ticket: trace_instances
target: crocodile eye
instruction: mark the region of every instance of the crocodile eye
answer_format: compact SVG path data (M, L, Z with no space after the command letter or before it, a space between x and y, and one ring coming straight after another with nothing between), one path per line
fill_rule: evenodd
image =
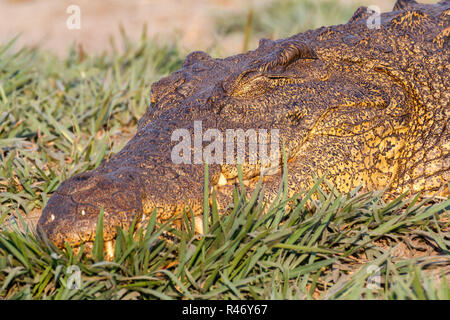
M273 89L274 85L274 81L270 78L264 75L256 75L258 76L248 77L245 79L241 79L238 85L233 92L233 96L244 97L254 97L265 93Z

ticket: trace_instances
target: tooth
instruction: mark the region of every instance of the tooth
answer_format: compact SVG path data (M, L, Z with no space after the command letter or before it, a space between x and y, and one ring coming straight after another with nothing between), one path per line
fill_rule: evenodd
M225 176L222 174L221 174L218 181L218 186L223 186L227 184L227 180Z
M196 217L194 217L194 222L195 232L200 233L198 234L203 234L203 218L198 216Z
M55 217L52 213L51 217L51 221L54 221L55 219Z
M106 256L107 260L112 260L114 256L114 253L113 240L112 240L105 242L105 244Z
M86 213L84 209L83 209L81 213L83 217Z

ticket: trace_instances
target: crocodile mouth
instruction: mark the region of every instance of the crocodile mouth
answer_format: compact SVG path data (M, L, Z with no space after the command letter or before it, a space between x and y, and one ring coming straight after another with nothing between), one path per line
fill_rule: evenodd
M93 215L95 209L94 206L78 202L74 200L72 195L63 193L56 191L42 213L38 223L38 232L42 234L56 246L63 249L67 243L71 246L75 254L80 253L80 249L89 256L93 251L97 228L98 214ZM103 230L103 246L105 259L111 261L114 257L116 237L116 231L115 226L108 222L104 221ZM109 221L109 213L104 211L104 220ZM137 220L138 226L141 222L141 216L137 215ZM128 225L125 222L121 227L125 229Z
M94 246L100 209L98 205L79 201L82 197L76 193L57 190L53 194L43 211L38 223L38 227L53 244L60 248L64 248L67 242L77 253L83 245L85 253L91 252ZM181 215L180 208L186 205L180 206L176 204L167 204L163 205L148 201L144 197L140 205L135 207L141 210L131 210L127 211L104 209L103 232L104 253L109 260L113 257L117 232L116 226L127 231L136 219L136 230L140 229L149 219L152 213L157 209L157 220L162 223L174 216ZM225 212L232 201L233 188L238 182L237 178L228 178L222 173L212 184L211 188L215 188L219 210ZM203 234L202 203L197 203L191 202L191 207L194 213L194 225L196 234ZM243 180L244 186L254 186L260 177L258 174ZM175 219L173 226L181 229L181 219ZM92 193L90 189L82 191Z

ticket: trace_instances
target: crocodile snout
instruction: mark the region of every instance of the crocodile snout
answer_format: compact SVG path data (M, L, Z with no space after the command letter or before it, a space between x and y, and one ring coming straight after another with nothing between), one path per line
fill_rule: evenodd
M63 182L47 203L39 220L38 225L55 245L62 247L66 241L71 245L76 246L82 243L94 241L100 212L103 208L104 214L104 227L103 236L105 241L114 239L116 231L115 226L126 228L130 226L135 218L140 219L142 212L142 201L139 191L134 189L133 185L130 185L124 176L129 174L125 172L118 173L98 174L94 171L75 176Z

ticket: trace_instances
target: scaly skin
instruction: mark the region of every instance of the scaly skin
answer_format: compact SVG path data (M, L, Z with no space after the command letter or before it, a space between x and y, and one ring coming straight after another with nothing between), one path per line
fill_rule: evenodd
M38 223L55 245L62 246L65 241L73 245L93 241L100 207L104 207L104 238L109 241L115 237L115 226L128 228L135 217L139 222L156 207L159 221L167 220L189 204L196 215L202 214L204 164L173 164L170 151L179 141L170 141L174 129L186 128L193 135L194 121L202 121L203 130L215 127L223 132L227 129L278 129L288 155L289 194L311 187L312 175L321 176L328 172L327 178L343 193L361 184L364 190L386 189L389 196L404 192L448 195L447 183L450 179L449 100L449 49L450 1L432 5L417 4L413 1L398 1L392 12L382 14L380 29L369 29L366 22L370 15L364 7L359 8L347 24L321 28L276 41L263 39L256 50L223 59L214 59L202 51L191 53L184 62L182 69L152 85L152 104L139 122L137 133L121 151L96 169L64 181L50 199ZM214 164L209 166L211 183L216 188L222 209L230 195L231 186L237 177L236 165ZM279 173L265 178L266 198L270 199L277 192L280 179ZM258 178L258 166L244 163L244 178L250 183Z

